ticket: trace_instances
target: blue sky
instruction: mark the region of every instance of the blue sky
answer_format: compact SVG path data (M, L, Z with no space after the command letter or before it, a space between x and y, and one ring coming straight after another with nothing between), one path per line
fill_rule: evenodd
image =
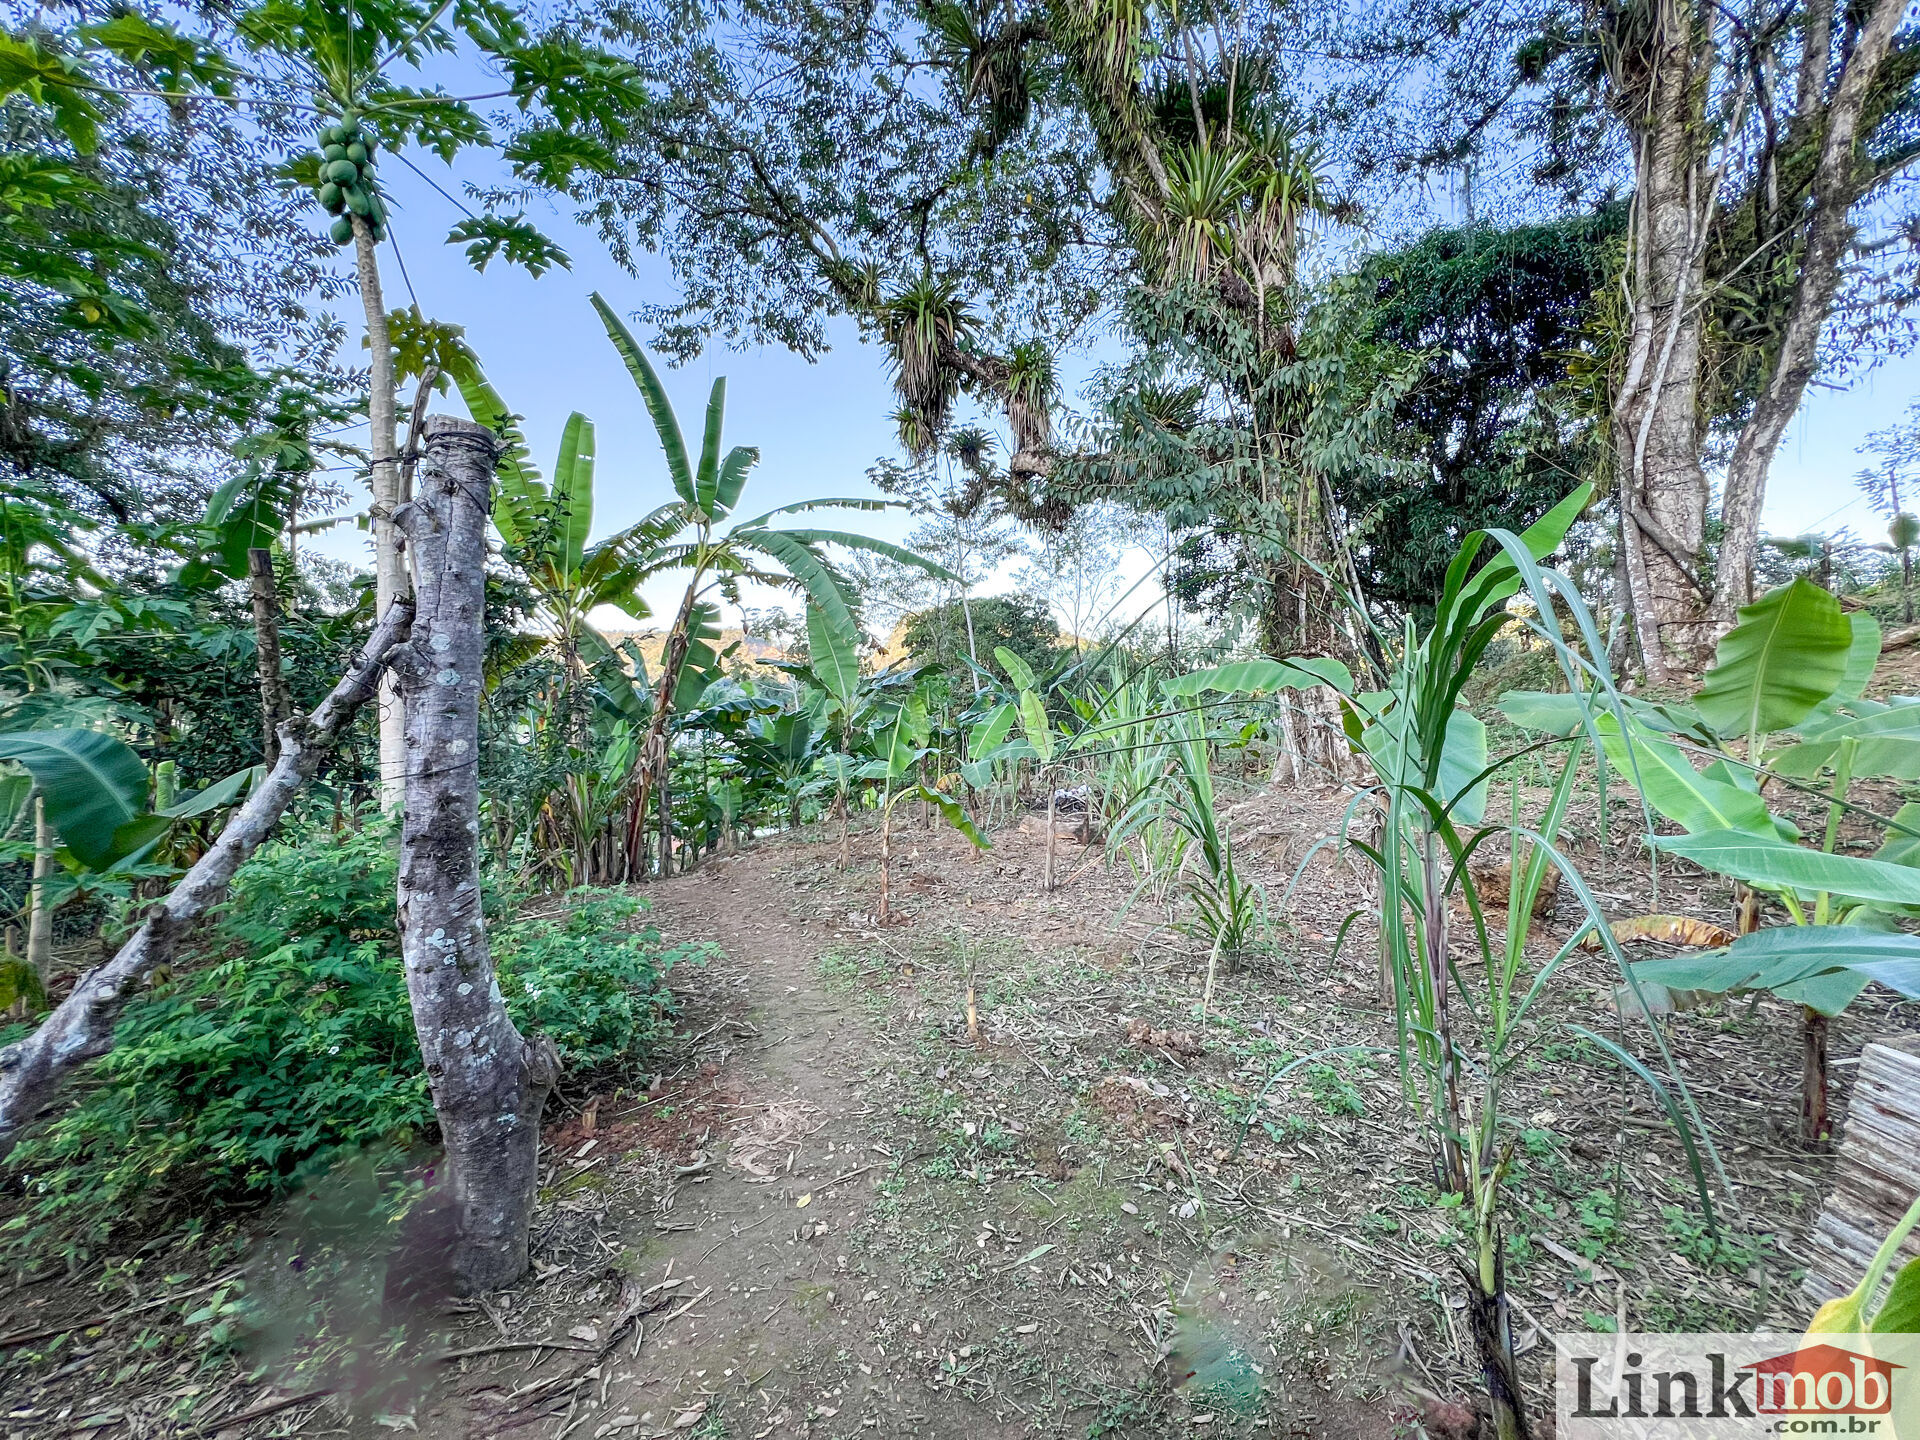
M498 260L481 275L443 237L462 212L404 166L387 164L381 174L396 209L394 229L413 292L427 317L462 325L500 394L524 419L534 458L547 471L567 415L576 409L595 421L598 446L594 538L605 536L638 518L671 495L657 441L640 399L587 300L596 288L621 312L675 298L675 281L663 259L644 256L638 277L613 264L596 238L559 212L532 216L570 252L572 270L553 269L537 279ZM894 405L882 353L842 320L831 329L831 349L813 364L781 348L710 349L695 362L662 375L685 428L696 429L714 376L728 377L728 443L759 445L763 458L750 483L755 512L808 497L875 495L865 473L876 457L896 451L889 415ZM1880 524L1854 493L1852 477L1864 462L1855 449L1869 431L1898 421L1920 384L1920 358L1907 357L1868 372L1845 391L1813 390L1773 465L1764 521L1768 533L1791 534L1849 524L1865 539L1879 539ZM848 515L844 528L901 539L912 522L902 513ZM365 539L343 528L320 537L317 549L365 564ZM389 308L405 305L410 297L391 247L385 247L381 264ZM1071 397L1100 357L1083 353L1062 357L1062 376ZM678 589L669 582L646 595L655 612L671 611ZM342 311L354 336L351 359L359 364L359 309L349 301ZM457 195L443 168L429 158L421 167ZM459 414L460 400L451 394L439 407ZM1143 558L1130 568L1130 581L1146 568ZM986 589L1004 588L1006 574ZM753 603L780 603L770 594Z

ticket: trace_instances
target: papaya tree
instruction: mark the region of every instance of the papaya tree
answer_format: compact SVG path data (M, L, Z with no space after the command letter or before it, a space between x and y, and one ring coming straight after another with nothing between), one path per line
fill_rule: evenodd
M488 149L503 157L514 183L472 209L447 235L479 270L498 257L538 274L569 257L513 207L529 191L565 192L587 173L614 169L608 141L617 141L649 100L635 66L575 38L536 35L512 7L451 5L433 0L366 0L344 7L321 0L255 0L237 7L193 10L162 20L123 5L104 23L75 26L56 49L29 35L0 70L0 99L18 89L46 102L79 146L91 145L102 100L159 99L188 113L197 107L240 110L285 152L285 174L309 188L333 242L351 251L369 350L367 472L371 491L377 613L383 614L408 583L392 516L406 497L397 429L396 368L378 258L394 220L379 172L381 156L411 147L449 164L467 150ZM457 51L476 56L505 78L513 130L503 134L474 107L484 96L453 95L426 78L437 57ZM397 805L404 752L398 706L381 709L382 794Z

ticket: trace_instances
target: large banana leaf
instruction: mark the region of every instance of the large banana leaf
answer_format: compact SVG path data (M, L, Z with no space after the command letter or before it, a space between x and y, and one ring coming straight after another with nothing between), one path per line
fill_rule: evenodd
M898 563L913 567L937 579L957 584L960 578L935 562L910 550L880 538L844 531L812 529L785 529L778 531L769 530L758 532L784 534L809 546L834 545L881 555Z
M1033 690L1037 688L1036 676L1025 660L1007 647L997 646L994 651L995 657L1015 686L1021 690Z
M1581 731L1589 714L1597 714L1600 707L1592 701L1583 702L1582 697L1563 692L1511 691L1503 693L1495 704L1500 713L1520 728L1536 733L1569 738ZM1636 696L1619 696L1620 706L1646 729L1659 733L1706 735L1697 713L1689 705L1651 702Z
M968 754L976 759L982 759L999 748L1009 733L1015 720L1015 706L1002 703L971 729L968 739Z
M0 760L16 761L29 771L44 801L48 820L69 850L87 867L100 870L124 854L115 840L121 829L144 812L149 779L146 766L131 748L113 735L91 730L49 730L0 734Z
M857 652L857 630L835 623L827 613L816 606L808 606L806 617L810 667L814 675L845 714L851 715L861 680Z
M1656 837L1650 842L1660 850L1761 889L1809 894L1824 892L1885 904L1920 906L1920 870L1884 861L1827 853L1797 846L1775 837L1724 830L1679 837Z
M1343 694L1352 694L1355 685L1347 666L1331 658L1304 656L1281 660L1259 659L1190 672L1166 682L1163 690L1169 698L1189 698L1207 692L1260 694L1287 689L1302 689L1321 684L1328 684Z
M716 504L721 461L720 449L724 419L726 381L724 376L714 379L706 412L703 442L695 479L695 502L709 519L717 518Z
M1020 696L1018 712L1023 734L1042 765L1050 765L1054 757L1056 736L1039 694L1034 689L1022 689Z
M656 373L642 348L607 302L596 291L590 298L614 346L640 391L657 433L667 463L670 480L677 494L690 505L699 504L684 438L670 402Z
M1784 926L1743 935L1727 950L1636 963L1632 968L1636 979L1669 987L1723 993L1766 989L1794 1003L1802 1003L1830 1016L1840 1014L1869 982L1877 981L1906 996L1920 996L1920 936L1843 926Z
M1833 695L1846 677L1855 634L1836 598L1803 577L1774 590L1739 611L1739 623L1719 643L1715 661L1694 701L1703 719L1723 736L1763 736L1798 725Z
M736 530L729 537L731 545L765 554L778 563L802 588L812 606L824 612L829 623L845 629L858 629L850 601L834 571L812 547L791 533L775 529Z
M560 509L558 538L563 575L576 576L580 570L593 515L593 484L595 457L595 433L593 423L579 412L572 412L564 427L555 469L553 495Z
M897 799L922 799L933 805L947 822L979 849L991 849L990 841L978 830L959 803L949 795L925 785L918 785L903 793Z
M495 469L499 482L492 514L496 528L511 547L523 547L532 533L529 524L533 507L546 499L546 488L532 459L529 447L515 417L481 370L477 357L468 352L448 369L473 420L500 435L506 443Z
M1894 815L1894 828L1890 828L1874 858L1889 863L1920 867L1920 802L1906 802Z
M1851 768L1852 778L1882 777L1904 780L1920 779L1920 735L1912 736L1877 736L1855 742ZM1782 775L1794 778L1812 778L1835 765L1844 741L1823 740L1802 743L1776 753L1770 760L1770 768Z
M1771 836L1777 831L1774 820L1758 793L1698 773L1678 746L1657 737L1631 716L1627 726L1633 749L1630 755L1613 714L1604 714L1595 722L1609 765L1632 781L1655 811L1692 833L1728 831Z
M716 519L731 511L738 501L748 473L759 458L759 449L748 446L735 446L727 455L720 467L716 483L714 500L710 513Z
M1834 699L1844 701L1857 699L1862 695L1876 668L1882 648L1882 630L1877 620L1864 610L1848 613L1851 639L1842 679L1835 689Z

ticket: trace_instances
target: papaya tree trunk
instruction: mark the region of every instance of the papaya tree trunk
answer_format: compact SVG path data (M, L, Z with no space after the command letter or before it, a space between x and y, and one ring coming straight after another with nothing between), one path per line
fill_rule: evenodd
M457 1293L477 1294L511 1284L525 1272L538 1169L539 1124L544 1102L558 1074L557 1052L544 1037L523 1038L507 1012L489 955L479 876L478 718L484 659L485 534L499 444L491 432L469 421L433 416L426 424L426 451L417 498L398 515L410 549L418 614L412 639L397 659L408 755L397 893L401 951L415 1026L446 1151L454 1230L449 1276Z
M357 278L364 310L370 359L369 420L369 475L372 500L370 511L375 551L376 614L385 615L394 601L408 594L408 574L394 517L403 499L398 449L395 385L391 340L372 229L364 217L352 216ZM401 803L406 757L403 722L391 675L382 680L379 727L379 770L382 807L389 810Z
M55 850L53 832L46 818L44 798L36 794L34 798L35 849L31 875L27 948L27 962L31 965L44 988L50 977L52 917L46 894L46 885L53 869Z
M412 621L412 605L402 600L390 608L349 670L312 715L295 719L283 730L281 758L226 824L216 840L110 961L83 975L65 1001L30 1035L0 1051L0 1159L4 1159L23 1130L46 1106L72 1070L112 1049L115 1025L133 988L157 967L170 961L175 935L224 897L233 875L262 842L362 707L375 693L390 656L405 639Z
M280 610L270 550L254 547L248 549L248 575L256 641L256 667L261 696L263 740L263 751L268 767L276 763L279 757L278 729L292 714L291 698L282 669L280 642Z

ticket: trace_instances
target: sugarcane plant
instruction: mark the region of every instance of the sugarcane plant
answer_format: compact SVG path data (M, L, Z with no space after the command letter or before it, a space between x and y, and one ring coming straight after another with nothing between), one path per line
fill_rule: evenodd
M1585 485L1520 536L1495 530L1469 535L1448 571L1432 622L1423 629L1409 618L1398 637L1376 633L1377 654L1399 656L1377 689L1363 690L1330 661L1251 662L1231 679L1211 678L1217 688L1257 692L1296 682L1306 664L1336 693L1349 743L1371 771L1372 787L1354 799L1338 834L1308 853L1300 869L1325 845L1344 845L1378 872L1376 922L1393 997L1402 1083L1427 1135L1438 1185L1466 1216L1465 1276L1469 1322L1490 1404L1493 1435L1510 1440L1530 1433L1517 1371L1504 1265L1503 1200L1518 1128L1504 1110L1506 1078L1519 1058L1519 1037L1545 987L1586 935L1593 932L1624 972L1625 962L1593 894L1556 844L1575 791L1581 756L1595 741L1599 719L1619 705L1591 616L1566 578L1543 564L1592 496ZM1551 647L1580 705L1572 732L1490 761L1486 726L1461 706L1462 691L1489 644L1520 617L1508 603L1524 591L1534 606L1529 625ZM1669 1075L1665 1081L1613 1042L1575 1031L1651 1084L1688 1149L1708 1226L1717 1233L1705 1168L1712 1146L1657 1030L1652 1031ZM1522 815L1518 784L1504 823L1486 821L1489 783L1543 745L1567 751L1539 815ZM1581 902L1584 922L1540 964L1526 954L1533 907L1551 868ZM1503 846L1508 860L1505 924L1497 926L1468 862L1484 848ZM1460 938L1478 955L1471 987L1452 950ZM1574 621L1578 642L1564 640L1556 622L1555 600ZM1378 829L1357 822L1377 809L1385 817ZM1343 925L1342 936L1363 917L1358 910Z

